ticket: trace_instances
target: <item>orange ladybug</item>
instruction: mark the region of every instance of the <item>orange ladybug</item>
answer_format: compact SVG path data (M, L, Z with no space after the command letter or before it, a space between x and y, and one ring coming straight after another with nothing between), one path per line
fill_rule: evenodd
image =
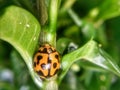
M53 76L59 71L60 67L60 55L59 54L54 47L53 47L49 44L45 44L41 46L36 53L35 52L33 66L36 73L42 78L49 78Z

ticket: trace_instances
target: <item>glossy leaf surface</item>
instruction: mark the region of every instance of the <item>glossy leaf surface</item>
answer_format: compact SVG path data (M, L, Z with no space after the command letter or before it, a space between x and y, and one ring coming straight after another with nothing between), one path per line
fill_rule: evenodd
M87 67L91 67L90 68L92 67L93 70L96 70L97 69L110 71L114 73L118 76L120 76L120 70L118 66L111 57L102 50L100 48L96 42L92 40L89 41L89 42L82 47L66 55L62 58L62 71L63 69L62 73L59 78L59 81L61 81L68 71L73 63L79 60L81 64L81 66Z
M31 74L34 79L35 82L37 82L37 81L34 75L32 61L33 55L36 48L36 46L37 44L40 31L40 26L38 22L34 17L32 14L25 10L19 7L15 6L9 6L7 7L2 10L1 9L0 16L0 39L1 39L11 44L20 54L24 60L27 65L29 70ZM39 86L41 86L41 83L39 83Z

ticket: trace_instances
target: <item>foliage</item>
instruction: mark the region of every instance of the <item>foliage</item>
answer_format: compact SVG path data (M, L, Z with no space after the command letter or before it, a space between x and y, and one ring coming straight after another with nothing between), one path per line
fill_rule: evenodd
M119 28L120 12L119 14L120 6L120 0L103 0L105 1L97 0L61 0L57 0L57 8L54 8L55 5L53 5L52 0L45 0L45 4L41 4L43 0L37 2L36 4L35 0L1 0L0 3L0 89L11 90L23 89L28 90L36 90L44 84L40 79L34 72L32 64L32 59L35 51L38 47L39 43L39 34L44 28L46 33L44 37L43 35L43 40L50 42L54 47L55 45L61 56L61 69L58 75L57 80L57 84L60 90L67 90L65 89L74 90L118 90L120 89L119 85L120 81L119 77L120 75L119 62L120 57L119 55L120 47ZM39 7L35 5L40 5L41 9L42 8L40 12L35 9ZM55 38L57 34L57 39Z

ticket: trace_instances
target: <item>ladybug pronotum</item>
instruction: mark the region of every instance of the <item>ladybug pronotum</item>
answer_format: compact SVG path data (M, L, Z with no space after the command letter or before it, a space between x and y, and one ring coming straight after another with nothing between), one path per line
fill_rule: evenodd
M49 78L53 76L57 73L60 68L60 56L58 52L57 52L55 48L48 44L45 44L41 46L35 54L34 57L34 65L33 66L35 71L40 77L44 79L45 78Z

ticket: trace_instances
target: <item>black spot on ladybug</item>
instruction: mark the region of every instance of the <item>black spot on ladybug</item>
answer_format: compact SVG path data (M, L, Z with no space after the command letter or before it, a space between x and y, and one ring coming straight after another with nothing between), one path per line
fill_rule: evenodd
M41 67L44 71L46 68L46 64L44 62L42 65L41 63Z
M38 57L37 55L37 60L43 59L42 58L42 56L40 54Z
M43 53L47 53L47 48L44 48L42 52Z
M37 74L41 76L43 76L44 75L40 69L38 72L37 70Z
M56 68L57 67L57 63L54 63L53 66L53 68Z
M48 69L48 77L52 76L50 74L50 69Z
M59 57L56 53L55 58L58 59L60 58L57 57Z
M48 51L48 53L52 53L53 52L52 48L49 48Z
M43 57L39 55L38 57L37 55L37 64L39 64L39 62L42 58Z
M51 59L52 58L48 57L48 63L51 63Z
M54 76L58 71L60 69L55 69L57 70L54 72Z
M38 50L39 53L41 53L41 50Z
M36 62L34 62L34 67L36 67Z

